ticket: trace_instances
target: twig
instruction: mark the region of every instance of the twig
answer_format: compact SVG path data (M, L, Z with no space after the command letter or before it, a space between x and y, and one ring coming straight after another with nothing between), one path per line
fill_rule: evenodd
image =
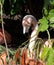
M47 29L48 39L49 41L50 39L50 34L48 30Z
M2 3L0 1L1 9L1 16L2 26L2 30L4 37L4 42L6 47L7 57L8 55L8 60L9 62L9 57L8 48L6 39L4 29L4 24L2 16L3 11L2 13Z

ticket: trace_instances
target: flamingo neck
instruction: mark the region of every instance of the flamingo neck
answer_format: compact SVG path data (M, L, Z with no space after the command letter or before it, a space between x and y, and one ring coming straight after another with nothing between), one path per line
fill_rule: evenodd
M32 52L28 55L31 55L32 59L34 55L35 56L34 50L35 40L37 37L37 35L38 25L36 25L32 33L31 32L30 42L29 40L29 45L28 49L29 47L29 52ZM33 55L33 53L34 53L34 54Z
M37 24L34 28L34 29L31 34L31 39L38 36L37 35L38 26Z

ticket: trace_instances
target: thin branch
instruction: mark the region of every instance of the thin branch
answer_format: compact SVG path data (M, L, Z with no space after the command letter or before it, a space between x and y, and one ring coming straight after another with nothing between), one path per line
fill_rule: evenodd
M4 42L6 47L7 57L8 55L8 60L9 62L9 57L8 48L6 39L4 29L4 24L2 16L3 11L2 13L2 2L1 4L1 17L2 25L2 29L4 37Z
M49 41L50 39L50 34L48 30L47 29L48 39Z

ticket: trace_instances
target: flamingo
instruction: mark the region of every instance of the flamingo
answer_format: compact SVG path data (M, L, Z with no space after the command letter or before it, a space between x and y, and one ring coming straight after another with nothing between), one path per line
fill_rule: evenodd
M28 50L27 55L28 53L28 58L33 59L35 58L35 53L34 48L35 44L35 40L37 37L38 24L37 20L36 19L33 15L28 15L24 16L24 17L22 21L23 30L23 34L28 33L31 26L32 32L30 36L29 45L28 46Z

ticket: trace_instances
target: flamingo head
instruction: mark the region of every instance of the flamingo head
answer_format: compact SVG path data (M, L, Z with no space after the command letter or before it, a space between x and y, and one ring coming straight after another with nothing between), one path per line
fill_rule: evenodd
M23 34L30 32L28 31L31 30L29 31L33 30L37 22L35 17L31 15L27 15L23 18L22 22L23 30Z

